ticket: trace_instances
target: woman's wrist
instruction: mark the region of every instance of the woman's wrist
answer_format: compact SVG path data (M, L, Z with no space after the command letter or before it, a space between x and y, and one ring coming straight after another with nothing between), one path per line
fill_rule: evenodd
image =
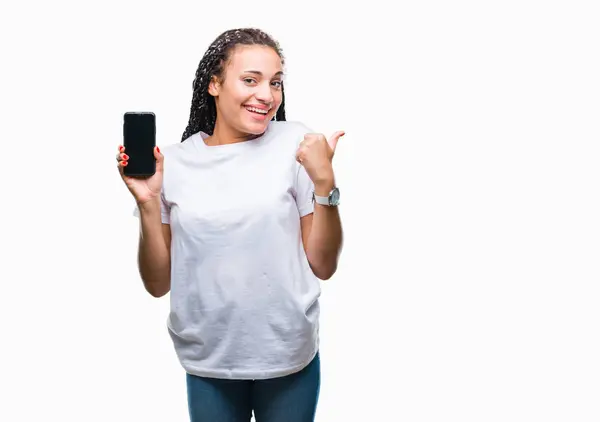
M145 213L143 214L151 213L160 212L160 198L161 197L157 196L156 197L148 199L144 201L140 202L137 203L140 213Z

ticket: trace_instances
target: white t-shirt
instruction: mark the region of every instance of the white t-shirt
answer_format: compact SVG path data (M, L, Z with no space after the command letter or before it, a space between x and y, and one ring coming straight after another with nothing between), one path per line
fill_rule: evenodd
M162 197L162 222L170 224L172 236L171 249L171 309L167 324L178 357L184 369L191 374L215 378L260 379L282 376L301 370L314 358L319 346L319 310L320 282L310 268L302 244L300 218L313 212L313 185L305 170L294 158L303 134L312 132L301 123L271 121L264 135L251 141L208 147L203 140L208 136L200 131L181 143L164 147L164 175Z

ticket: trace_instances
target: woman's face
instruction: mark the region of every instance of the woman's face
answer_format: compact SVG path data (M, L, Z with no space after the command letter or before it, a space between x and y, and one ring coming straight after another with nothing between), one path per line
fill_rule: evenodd
M253 45L248 47L244 45L235 47L224 70L224 80L220 83L213 79L209 87L209 93L215 97L218 124L225 124L240 133L258 135L262 134L277 111L282 101L282 90L283 72L281 60L278 54L270 47Z

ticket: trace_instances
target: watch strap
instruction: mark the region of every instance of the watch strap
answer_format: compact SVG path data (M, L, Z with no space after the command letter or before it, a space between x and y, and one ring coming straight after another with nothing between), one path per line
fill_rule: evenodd
M319 196L313 193L313 200L317 203L321 205L329 206L330 205L329 198L328 196L324 197L323 196Z

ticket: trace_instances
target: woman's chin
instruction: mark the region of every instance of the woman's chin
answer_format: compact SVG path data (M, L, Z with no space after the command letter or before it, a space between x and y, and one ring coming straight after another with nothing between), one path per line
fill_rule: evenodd
M270 121L270 119L268 120L260 121L256 121L247 123L244 125L247 132L254 135L261 135L267 128Z

